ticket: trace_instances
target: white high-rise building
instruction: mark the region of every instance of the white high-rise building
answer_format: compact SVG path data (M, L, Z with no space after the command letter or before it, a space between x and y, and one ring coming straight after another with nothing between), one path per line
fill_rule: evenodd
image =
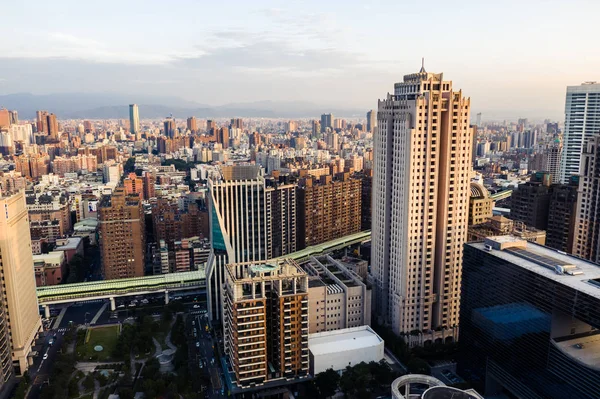
M580 174L580 163L583 151L587 140L600 132L600 83L592 82L586 82L578 86L568 86L567 89L565 111L565 123L563 139L563 148L560 171L560 179L562 183L566 184L570 176Z
M103 177L104 183L113 183L115 184L119 182L122 174L122 165L117 163L109 163L107 162L103 164Z
M470 126L470 99L463 97L462 91L453 91L452 82L443 79L443 74L427 73L422 67L420 72L404 76L404 81L394 85L394 92L378 103L377 131L374 138L374 162L372 220L372 277L375 288L375 306L379 317L391 325L395 333L408 333L417 329L421 334L409 336L409 345L419 345L431 339L455 339L458 333L459 303L463 247L467 234L473 130Z
M136 104L131 104L129 105L130 125L130 133L136 135L139 131L139 112L138 105Z

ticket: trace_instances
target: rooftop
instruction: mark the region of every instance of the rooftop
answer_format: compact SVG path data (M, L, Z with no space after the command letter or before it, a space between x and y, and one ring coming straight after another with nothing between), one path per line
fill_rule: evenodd
M252 281L257 281L278 280L282 278L297 277L307 277L306 272L292 259L279 259L275 260L228 264L226 268L228 275L234 284L244 283Z
M520 239L513 236L503 236L489 237L483 242L474 242L466 244L467 246L488 252L488 254L504 260L568 287L591 296L600 300L600 265L585 260L554 249Z
M318 333L310 334L308 340L309 349L313 354L324 355L337 353L345 351L351 351L363 348L376 346L383 343L383 339L376 334L369 326L356 327Z
M591 366L597 369L600 369L600 334L591 334L559 342L554 341L558 348L572 357L587 365Z
M82 239L79 237L69 237L66 242L65 244L56 247L55 250L58 251L76 250L79 246L81 243Z

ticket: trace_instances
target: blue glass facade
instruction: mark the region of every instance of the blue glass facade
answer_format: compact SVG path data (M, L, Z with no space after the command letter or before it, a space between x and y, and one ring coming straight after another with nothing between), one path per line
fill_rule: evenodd
M211 232L212 246L214 250L219 251L226 251L226 247L223 234L221 230L218 218L215 207L213 205L211 215L212 219L211 228Z
M534 268L521 267L518 260L507 260L495 255L495 251L485 250L482 243L465 244L463 264L460 323L460 336L461 358L459 364L459 371L463 377L472 381L479 390L485 389L485 394L494 394L502 391L510 396L521 398L578 399L600 398L600 335L597 330L600 326L600 299L562 283L560 279L536 272ZM584 275L563 277L584 280Z

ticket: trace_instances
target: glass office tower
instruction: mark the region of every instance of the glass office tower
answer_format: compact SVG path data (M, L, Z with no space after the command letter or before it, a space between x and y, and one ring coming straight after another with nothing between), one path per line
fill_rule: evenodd
M464 253L460 320L462 357L459 372L489 396L503 391L523 399L534 398L600 398L600 284L600 266L549 248L510 236L489 237L484 242L466 243Z

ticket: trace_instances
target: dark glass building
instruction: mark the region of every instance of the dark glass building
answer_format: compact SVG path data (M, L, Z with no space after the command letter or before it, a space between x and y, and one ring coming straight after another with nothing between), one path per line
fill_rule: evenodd
M573 233L575 229L576 210L578 194L579 176L572 176L569 181L569 184L555 184L550 187L550 197L546 235L546 245L552 248L571 253L573 241Z
M461 332L461 358L458 371L486 395L502 394L523 399L583 399L600 398L600 281L600 266L543 246L508 236L489 237L483 242L467 243L464 249L460 320Z
M548 213L550 196L549 191L550 179L551 175L545 172L538 172L531 176L530 181L520 185L513 193L511 197L511 207L510 218L517 221L522 221L528 226L541 230L546 230L548 223Z

